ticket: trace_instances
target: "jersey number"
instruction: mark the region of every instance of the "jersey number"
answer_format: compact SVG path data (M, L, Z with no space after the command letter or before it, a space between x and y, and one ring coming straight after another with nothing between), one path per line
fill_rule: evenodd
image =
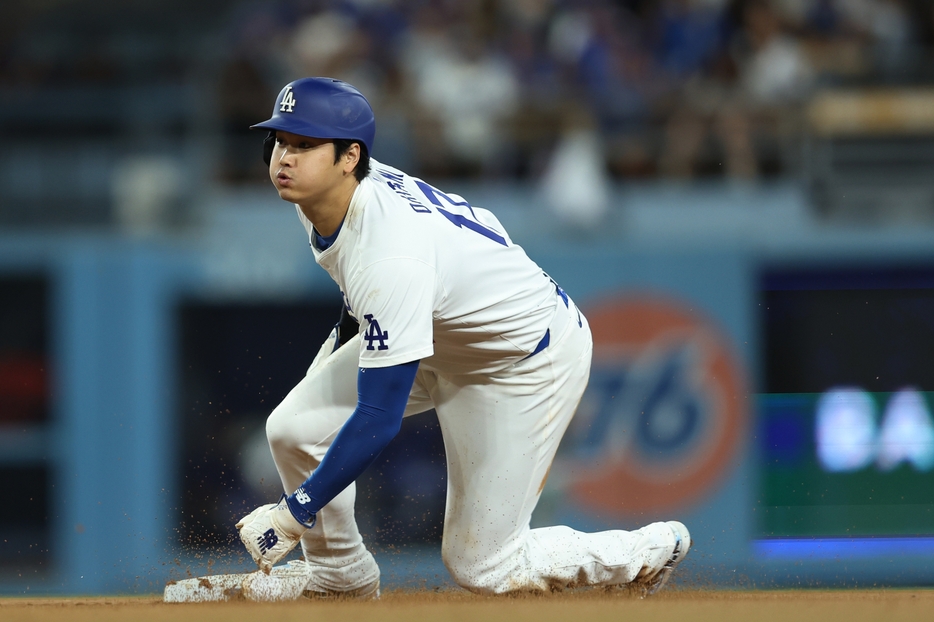
M506 239L494 230L477 222L476 217L471 205L467 201L456 202L443 192L416 178L415 182L430 202L436 206L438 212L459 228L466 228L504 246L508 246ZM452 208L466 208L474 218L472 219L463 213L455 213L448 210ZM445 200L448 205L447 210L441 200Z

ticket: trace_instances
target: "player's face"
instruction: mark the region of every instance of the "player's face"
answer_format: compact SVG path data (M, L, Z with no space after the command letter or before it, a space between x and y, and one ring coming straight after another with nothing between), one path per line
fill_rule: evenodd
M335 152L333 142L329 140L302 136L284 131L277 131L275 144L270 163L269 171L270 177L280 196L284 200L301 205L318 205L334 199L336 194L341 194L342 187L347 184L347 177L344 173L343 160L335 162Z

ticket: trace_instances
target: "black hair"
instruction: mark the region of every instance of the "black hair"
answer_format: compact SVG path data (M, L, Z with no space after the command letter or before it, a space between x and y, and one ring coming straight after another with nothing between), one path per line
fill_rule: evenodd
M358 182L362 181L370 172L370 158L365 145L358 141L350 139L334 139L333 141L335 152L335 163L337 163L343 155L347 153L353 143L359 144L360 148L360 158L354 170L354 176Z
M335 152L335 164L339 161L342 156L347 152L352 144L356 141L360 146L360 159L354 171L354 176L358 182L363 180L370 172L370 158L365 145L361 142L350 139L334 139L333 141ZM264 140L263 147L263 160L267 167L270 165L272 153L276 142L276 136L275 131L270 131Z
M263 160L267 167L270 165L272 153L276 142L276 136L275 131L269 131L263 142Z

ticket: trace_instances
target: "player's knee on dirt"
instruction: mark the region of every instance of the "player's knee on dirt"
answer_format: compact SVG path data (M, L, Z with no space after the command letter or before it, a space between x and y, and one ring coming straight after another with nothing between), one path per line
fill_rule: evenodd
M505 555L502 548L491 547L491 554L485 556L479 553L482 547L478 542L473 546L462 546L446 537L442 545L442 559L451 576L457 585L472 592L482 594L501 594L518 591L526 591L535 588L528 584L521 566L514 555Z

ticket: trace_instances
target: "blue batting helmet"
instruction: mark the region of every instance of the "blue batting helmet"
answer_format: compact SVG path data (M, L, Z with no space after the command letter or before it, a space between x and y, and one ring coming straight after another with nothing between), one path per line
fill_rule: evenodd
M251 129L281 130L308 137L328 139L350 139L360 141L366 148L368 153L372 153L372 146L375 135L375 118L369 102L356 88L345 82L333 78L315 77L300 79L287 84L278 95L271 119L251 126Z

